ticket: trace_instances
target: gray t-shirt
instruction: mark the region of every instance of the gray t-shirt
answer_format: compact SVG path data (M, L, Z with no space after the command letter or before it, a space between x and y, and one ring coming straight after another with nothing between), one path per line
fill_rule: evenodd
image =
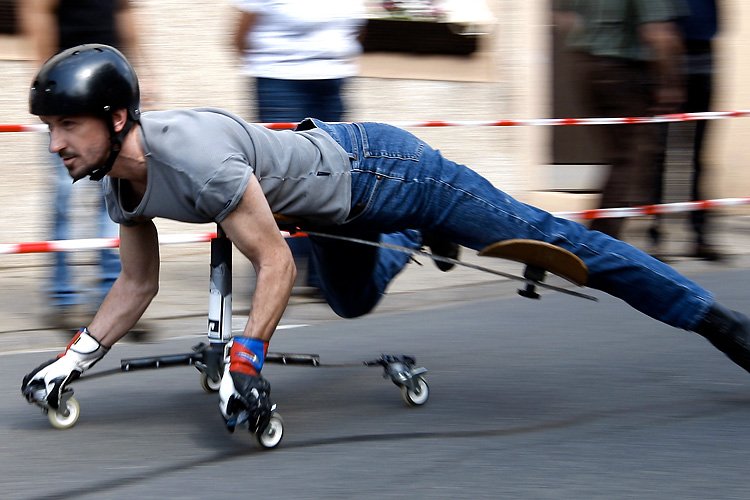
M273 213L304 219L320 224L335 224L343 222L349 214L351 199L350 162L347 154L324 130L316 129L301 131L273 131L261 126L247 123L238 117L220 109L205 108L190 110L158 111L143 113L141 120L141 138L147 166L147 187L141 202L130 211L122 205L119 180L108 176L103 179L108 212L114 222L130 225L140 218L160 217L193 223L220 222L239 204L252 174L257 177Z

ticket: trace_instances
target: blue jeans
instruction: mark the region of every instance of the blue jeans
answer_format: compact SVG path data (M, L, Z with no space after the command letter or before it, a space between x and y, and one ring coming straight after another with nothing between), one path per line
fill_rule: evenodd
M66 240L70 238L70 215L72 208L73 183L58 155L51 155L54 166L55 187L53 240ZM49 288L50 298L54 307L67 307L80 303L80 290L75 284L67 258L67 252L55 252L54 257L54 265ZM118 253L110 249L101 249L99 255L100 273L98 287L96 291L98 298L102 299L120 273L121 266ZM97 237L118 237L119 226L110 219L105 208L103 194L99 200L99 207L96 214L87 220L95 220L97 224ZM89 182L84 179L80 182Z
M256 78L256 90L258 113L258 119L262 122L298 122L308 117L315 117L321 120L331 122L337 122L342 120L344 113L344 105L342 97L342 90L346 79L294 80L263 78Z
M352 174L352 211L348 221L335 229L342 234L367 234L373 240L381 233L390 233L410 228L430 231L466 247L478 250L494 242L516 238L539 240L559 246L577 255L587 265L589 273L588 286L618 297L645 314L675 327L692 330L699 324L714 301L712 294L662 262L623 242L569 220L557 218L545 211L519 202L467 167L448 160L411 133L388 125L371 123L327 124L314 120L315 125L326 131L350 154ZM344 317L364 314L373 308L395 274L393 266L378 266L377 257L386 254L379 249L360 248L333 242L319 243L316 239L317 253L337 256L320 259L321 280L324 293L336 312Z
M293 80L266 78L256 78L256 99L258 111L258 119L262 122L299 122L308 117L313 117L330 122L337 122L343 120L344 110L342 91L346 79ZM307 238L289 238L287 242L296 260L307 260L307 285L316 288L320 288L316 259L311 251L311 244Z

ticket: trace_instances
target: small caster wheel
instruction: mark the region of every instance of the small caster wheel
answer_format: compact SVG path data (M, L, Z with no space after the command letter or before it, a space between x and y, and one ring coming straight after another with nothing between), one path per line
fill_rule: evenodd
M200 385L203 390L208 393L218 392L221 384L221 378L217 381L212 380L205 372L200 372Z
M280 414L274 411L268 424L263 431L259 432L254 436L258 444L265 449L271 449L276 447L281 442L283 435L283 427L284 423Z
M402 397L407 405L412 406L420 406L426 403L429 397L429 387L424 377L418 376L413 379L416 387L413 391L406 386L401 386L401 391Z
M80 406L77 400L71 396L65 402L65 411L67 411L67 416L59 410L56 411L50 408L47 413L48 418L51 424L54 428L63 430L73 427L78 421L80 414Z

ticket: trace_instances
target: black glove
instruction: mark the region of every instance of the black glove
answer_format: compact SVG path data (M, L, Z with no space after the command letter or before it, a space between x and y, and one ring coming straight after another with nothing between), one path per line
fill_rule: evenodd
M252 376L240 373L230 372L227 365L219 391L220 401L220 410L229 431L233 432L237 424L247 419L249 426L249 430L255 433L265 428L269 423L272 413L272 404L270 398L270 383L261 376Z

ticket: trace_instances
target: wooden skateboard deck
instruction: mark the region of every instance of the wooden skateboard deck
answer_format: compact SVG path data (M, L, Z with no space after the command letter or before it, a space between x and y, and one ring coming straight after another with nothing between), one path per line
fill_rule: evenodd
M526 283L527 291L519 291L524 297L539 298L535 291L535 286L595 301L596 297L542 282L546 271L559 276L578 286L585 286L589 274L583 261L569 251L545 242L525 239L514 239L493 243L480 251L478 255L502 258L526 264L526 268L523 277L459 260L432 254L423 250L385 243L371 241L347 236L330 234L316 231L311 228L300 228L302 220L278 214L273 214L281 230L286 230L293 234L299 230L308 235L355 243L400 251L415 256L422 256L438 261L470 268L518 281Z
M525 239L512 239L494 243L482 249L478 254L484 256L501 258L518 262L547 271L563 278L579 286L583 286L587 283L588 271L584 262L574 254L560 247L544 242Z

